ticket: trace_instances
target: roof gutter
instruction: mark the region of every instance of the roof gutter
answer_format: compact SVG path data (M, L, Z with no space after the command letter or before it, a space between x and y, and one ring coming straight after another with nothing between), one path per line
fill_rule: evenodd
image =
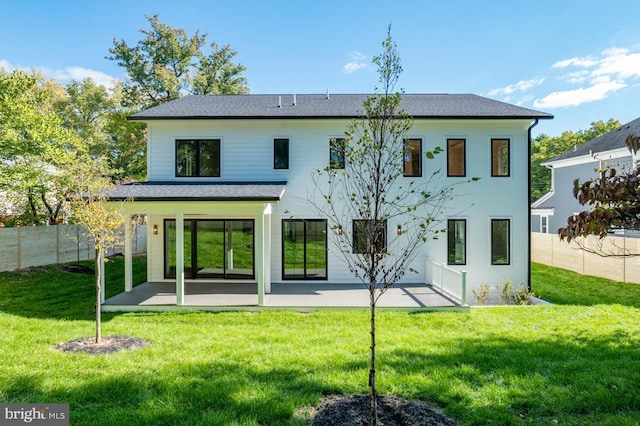
M531 253L532 249L531 236L531 218L532 220L531 207L532 202L531 193L531 174L532 170L531 153L531 136L532 130L540 121L536 118L533 122L529 127L527 132L528 148L528 172L527 176L528 182L528 190L527 194L528 204L527 202L528 210L527 208L528 214L527 213L528 221L527 226L528 232L527 236L528 244L528 252L527 256L528 260L527 267L527 287L529 292L531 292Z

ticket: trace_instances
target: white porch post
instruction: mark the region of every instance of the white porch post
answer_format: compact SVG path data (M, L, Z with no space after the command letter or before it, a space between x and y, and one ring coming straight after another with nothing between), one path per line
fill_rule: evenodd
M263 257L264 283L265 293L271 293L271 262L271 219L272 207L269 203L265 208L263 213L264 223Z
M257 219L257 229L256 231L257 243L255 247L258 251L256 254L256 265L258 300L258 306L264 306L265 291L264 256L265 246L264 242L265 226L265 215L261 214Z
M124 275L125 292L132 292L132 274L133 276L132 267L132 230L131 215L125 213L124 218L124 259L125 277Z
M176 214L176 305L184 305L184 217L182 212Z

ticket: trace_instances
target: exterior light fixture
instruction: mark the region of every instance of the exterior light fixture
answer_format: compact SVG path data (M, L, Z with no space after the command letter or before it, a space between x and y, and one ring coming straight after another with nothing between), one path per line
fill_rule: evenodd
M336 233L339 235L342 235L343 233L343 229L341 225L338 225L336 229Z
M157 225L153 225L153 234L156 235L158 234L158 225L156 224Z
M397 235L401 235L402 233L402 227L403 226L399 225L397 227Z

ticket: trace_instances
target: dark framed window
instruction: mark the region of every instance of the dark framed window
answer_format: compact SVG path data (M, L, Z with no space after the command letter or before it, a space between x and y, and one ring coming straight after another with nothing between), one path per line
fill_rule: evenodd
M510 176L510 139L491 139L491 177L505 177Z
M375 247L377 253L381 253L386 250L387 236L387 225L386 220L353 220L353 236L352 240L353 248L353 253L362 254L373 253Z
M466 219L449 219L447 223L448 254L448 265L466 265Z
M282 280L327 280L327 221L322 219L282 219Z
M404 139L403 160L403 175L406 177L422 177L422 172L421 156L422 148L422 139Z
M289 169L289 139L279 138L274 139L274 169Z
M510 265L510 219L491 219L491 265Z
M220 139L213 139L211 140L176 140L176 168L175 173L176 177L220 177Z
M345 154L346 140L343 138L332 138L330 141L330 169L345 169Z
M548 217L546 216L540 216L540 232L543 233L547 233L548 231Z
M458 176L462 177L466 176L466 139L447 139L447 176L454 177Z

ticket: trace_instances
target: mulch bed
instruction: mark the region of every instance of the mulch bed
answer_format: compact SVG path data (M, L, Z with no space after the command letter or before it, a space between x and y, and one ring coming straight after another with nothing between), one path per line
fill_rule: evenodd
M142 348L150 344L151 342L138 338L129 336L106 336L101 338L101 344L95 344L95 337L91 337L79 338L56 345L56 349L68 353L86 353L92 355L113 354L123 350L133 350Z
M442 426L456 426L458 423L444 415L440 410L418 401L409 401L398 397L387 395L377 397L378 405L378 423L387 426L421 426L425 425ZM311 415L311 426L338 426L369 425L370 403L369 395L358 394L349 396L333 396L325 397Z

